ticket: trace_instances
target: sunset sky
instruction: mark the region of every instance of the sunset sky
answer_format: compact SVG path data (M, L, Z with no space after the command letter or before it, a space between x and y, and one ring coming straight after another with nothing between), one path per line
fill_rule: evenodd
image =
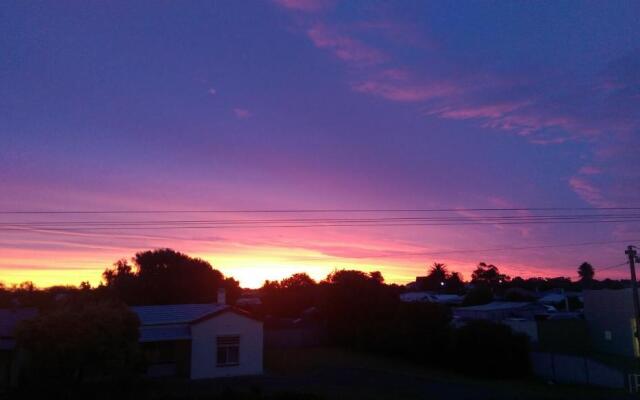
M596 266L596 277L626 277L625 268L599 269L623 263L626 244L640 244L639 210L611 211L620 215L595 223L492 224L486 216L525 218L587 213L607 214L606 207L640 207L640 2L634 1L346 1L330 0L219 1L16 1L2 1L0 13L0 281L10 284L32 279L37 285L99 283L101 272L117 260L146 249L169 247L204 259L248 288L304 270L319 279L336 267L382 271L387 281L406 283L438 260L467 277L478 261L491 262L510 275L561 275L576 278L576 267L586 259ZM351 218L448 218L465 224L347 223ZM23 214L17 211L199 211L236 211L228 213ZM247 213L240 210L289 212Z

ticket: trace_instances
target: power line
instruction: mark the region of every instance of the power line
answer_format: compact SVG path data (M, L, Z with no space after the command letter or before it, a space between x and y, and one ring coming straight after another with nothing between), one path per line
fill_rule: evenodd
M604 271L612 269L617 268L628 265L628 261L626 261L619 264L614 265L602 268L598 268L597 271L598 272Z
M575 211L630 210L640 210L640 207L533 207L529 208L401 208L395 209L391 208L387 209L382 208L366 209L353 209L349 208L341 209L252 209L225 210L223 209L217 210L106 210L1 210L0 214L168 214L191 213L339 213L365 213L378 212L382 213L401 212L465 212L463 211L476 212L513 211Z
M106 220L36 221L22 221L0 222L0 226L30 226L79 225L136 225L169 224L176 223L180 224L227 223L278 223L282 222L301 223L357 222L369 223L393 221L439 221L443 222L462 221L476 221L495 222L554 220L584 220L608 218L623 219L640 218L640 214L617 214L583 214L527 215L472 216L416 217L411 216L405 217L380 217L358 218L314 218L260 219L248 219L184 220L120 220L112 221Z
M456 226L479 225L531 225L584 224L619 223L640 222L640 218L632 219L587 220L531 221L516 221L512 222L490 221L484 221L419 223L379 223L375 222L371 223L326 223L322 222L310 224L293 224L283 225L263 224L221 223L205 225L196 225L192 224L184 225L160 225L138 226L91 226L79 228L71 228L67 227L57 228L54 230L67 231L106 230L160 230L183 229L212 229L219 228L229 229L248 228L252 229L263 228L311 228L334 227L396 227L419 226ZM0 231L21 231L33 228L47 229L50 226L39 225L35 226L10 226L0 228Z

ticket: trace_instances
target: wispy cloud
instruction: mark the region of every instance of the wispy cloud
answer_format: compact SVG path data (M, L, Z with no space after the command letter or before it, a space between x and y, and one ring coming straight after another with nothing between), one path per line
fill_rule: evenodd
M399 69L386 69L375 75L370 76L364 80L352 83L351 87L354 91L378 96L392 101L403 102L418 102L436 98L440 98L453 95L458 89L455 85L450 82L446 81L417 82L415 78L407 71Z
M291 10L311 13L321 11L326 9L330 7L334 2L331 0L273 0L276 4L284 8Z
M251 117L253 115L252 114L249 110L242 108L234 108L233 111L234 115L239 119L246 119Z
M584 178L582 177L574 176L569 179L569 184L573 191L585 201L593 206L598 207L609 207L613 205L611 202L605 199L600 189L599 189Z
M349 72L347 84L352 91L381 98L393 102L418 104L426 117L453 120L466 120L485 128L518 135L535 145L559 145L569 142L588 144L593 157L598 157L599 163L589 159L589 166L576 171L576 176L567 181L570 188L590 204L609 204L610 191L604 190L601 180L586 179L606 172L604 164L617 169L619 150L605 156L603 148L613 148L608 142L616 142L616 148L640 146L640 51L634 51L609 63L590 77L577 77L568 70L551 75L532 72L506 75L493 70L486 64L462 64L454 60L441 43L430 38L426 32L409 23L401 23L386 13L364 12L349 20L336 20L331 13L316 13L332 9L332 4L322 1L278 0L279 5L295 12L314 13L313 18L296 18L299 27L315 46L342 61Z
M578 172L583 175L597 175L603 172L601 169L594 166L588 165L580 168Z
M339 32L335 29L320 23L316 23L310 27L307 31L308 36L316 47L328 50L337 58L350 64L363 65L373 65L382 63L387 59L387 55L373 47L367 45L359 40Z

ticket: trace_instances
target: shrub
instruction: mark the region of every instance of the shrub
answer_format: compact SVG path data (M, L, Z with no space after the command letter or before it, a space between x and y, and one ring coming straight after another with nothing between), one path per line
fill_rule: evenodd
M499 378L508 378L521 377L526 375L530 372L529 341L525 334L514 333L509 326L482 320L471 322L457 329L454 333L452 340L452 352L454 356L455 368L464 373L477 376Z

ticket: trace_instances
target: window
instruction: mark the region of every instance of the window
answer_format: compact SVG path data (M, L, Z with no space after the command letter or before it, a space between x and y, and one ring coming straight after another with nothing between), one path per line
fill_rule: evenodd
M217 336L217 366L221 367L239 365L239 348L240 336L227 335L225 336Z

